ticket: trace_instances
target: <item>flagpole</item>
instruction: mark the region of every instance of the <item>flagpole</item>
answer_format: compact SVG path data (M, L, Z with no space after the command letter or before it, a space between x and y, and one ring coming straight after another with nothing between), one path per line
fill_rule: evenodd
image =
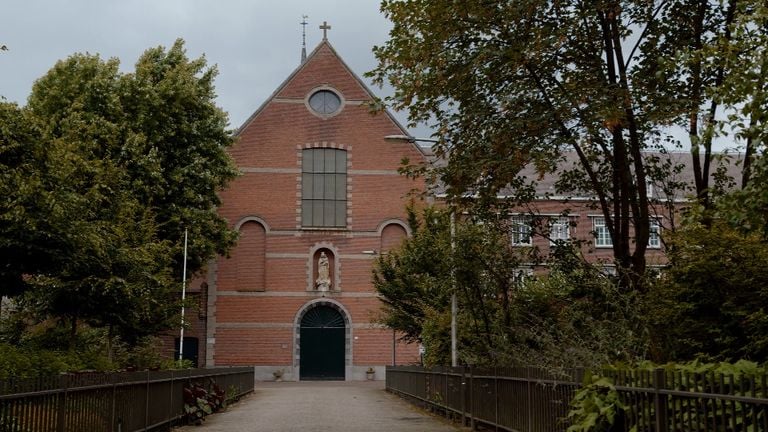
M184 258L183 265L182 288L182 296L181 319L180 337L179 346L179 350L178 361L181 362L183 358L184 327L184 319L185 309L184 304L186 296L186 281L187 259L187 252L188 232L185 228L184 239Z

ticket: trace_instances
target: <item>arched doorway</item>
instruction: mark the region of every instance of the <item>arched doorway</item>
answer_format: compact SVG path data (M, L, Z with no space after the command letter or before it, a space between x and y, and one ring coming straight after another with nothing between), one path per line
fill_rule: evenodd
M344 317L337 309L326 305L319 305L308 310L301 319L300 326L300 380L345 380L345 339L346 327Z

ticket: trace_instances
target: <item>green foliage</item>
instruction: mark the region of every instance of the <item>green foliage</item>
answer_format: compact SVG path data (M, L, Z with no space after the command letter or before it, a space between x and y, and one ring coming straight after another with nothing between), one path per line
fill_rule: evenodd
M519 341L510 349L514 353L515 363L525 365L537 365L553 370L576 367L596 368L615 362L634 362L645 358L648 352L647 321L644 316L645 304L643 296L638 293L622 289L615 279L604 274L594 266L578 262L572 267L561 264L555 263L548 274L529 279L516 294L512 304L514 321L512 333L517 335Z
M480 208L519 208L537 199L536 178L520 170L531 166L541 175L555 172L562 163L564 151L573 151L578 163L560 170L556 192L590 197L605 219L613 240L613 252L623 287L642 289L646 265L645 257L649 230L649 201L646 180L670 185L671 170L656 169L667 162L643 156L673 139L667 133L669 125L682 115L677 101L689 99L685 86L666 85L674 70L661 67L659 63L674 65L675 56L688 48L685 38L665 37L665 29L690 30L696 21L687 19L691 8L680 7L681 2L608 1L604 2L542 1L500 2L429 0L408 1L384 0L381 9L393 23L389 41L373 50L380 64L369 75L379 84L390 83L396 94L387 100L394 108L408 110L411 122L432 122L437 132L436 154L448 162L435 168L436 174L446 185L448 198ZM673 46L667 51L658 47L660 40ZM720 6L698 3L713 10Z
M10 103L0 102L0 291L3 296L16 296L27 288L22 276L39 271L46 272L56 267L61 259L72 251L70 244L70 221L75 220L76 210L72 208L69 196L55 194L56 186L61 179L56 168L60 154L53 149L48 149L41 139L41 133L30 117L29 113Z
M120 355L118 359L121 368L129 368L139 370L164 370L185 369L192 368L192 362L188 360L183 360L179 361L175 359L169 358L161 352L163 346L162 341L158 338L153 336L149 336L141 339L136 345Z
M571 424L568 428L567 432L585 432L600 431L607 432L624 430L623 420L627 407L621 400L618 393L610 379L586 372L583 385L576 393L571 403L571 408L567 417ZM637 430L633 428L630 432Z
M225 408L227 399L224 391L211 379L208 389L197 383L184 388L184 410L187 417L187 421L198 426L203 421L206 416Z
M25 349L3 343L0 346L0 379L4 380L9 378L20 379L34 378L40 376L47 376L56 374L67 371L80 369L81 364L78 358L65 352Z
M763 241L768 241L768 159L763 151L762 156L753 160L750 169L750 179L742 190L734 190L719 199L716 208L716 215L722 218L738 231L746 235L759 235ZM765 143L762 148L765 149Z
M745 234L732 228L724 222L715 220L710 226L691 222L669 237L670 266L649 294L655 303L651 313L657 356L662 360L690 360L700 356L718 360L748 359L762 362L768 359L768 317L764 307L768 299L768 246L759 234Z
M433 208L426 209L421 217L417 216L416 210L409 208L409 220L411 220L413 236L403 243L401 248L379 258L376 262L373 277L373 283L384 304L384 312L382 323L403 333L406 340L413 341L420 340L423 325L429 310L444 310L449 301L450 277L450 225L448 214Z
M144 337L132 348L119 340L108 341L106 333L102 329L81 328L77 334L75 347L70 349L68 345L68 329L49 325L32 326L22 340L15 343L4 341L0 342L0 381L11 378L18 379L35 378L55 375L66 372L91 371L107 372L124 369L133 370L157 370L188 369L192 364L187 360L180 362L168 358L161 353L162 343L155 337Z
M384 304L383 323L402 332L407 340L422 342L426 350L425 361L428 365L447 364L450 357L450 297L456 292L460 312L459 323L463 361L474 364L502 362L502 342L509 337L508 330L502 323L509 322L508 311L509 292L521 259L509 245L509 239L490 222L482 226L460 220L453 223L456 232L451 235L451 219L449 211L427 208L420 214L409 208L413 235L398 250L392 251L378 260L374 270L374 285Z
M421 342L426 349L424 361L427 366L448 364L450 357L450 295L457 293L459 357L463 363L483 366L526 365L534 364L553 369L568 367L597 367L613 361L634 361L644 358L647 348L642 296L638 292L622 290L615 279L605 276L595 267L583 263L568 245L557 247L558 260L554 262L548 275L526 276L522 263L529 264L539 259L534 249L511 246L507 227L499 220L484 220L482 224L464 220L456 221L452 237L449 213L428 207L420 216L409 209L413 235L402 246L379 259L374 270L374 285L385 305L381 322L403 333L408 340Z
M765 185L764 153L766 146L766 70L768 51L768 8L759 0L708 2L681 0L658 2L619 0L592 2L570 1L528 1L506 2L427 0L383 0L381 10L394 23L388 42L374 49L379 66L368 74L379 84L390 83L396 93L385 101L397 109L408 110L411 122L432 122L437 134L436 154L448 163L424 168L429 178L443 180L449 199L483 209L519 208L537 199L535 178L521 169L532 166L540 175L557 172L556 193L590 197L606 221L622 286L644 290L650 202L646 181L669 197L681 197L692 186L675 180L680 168L665 152L680 145L679 134L670 133L670 124L688 132L696 195L707 210L724 191L740 182L725 174L726 158L719 158L711 149L716 139L727 140L745 149L741 184L746 190L735 209L751 209L749 214L733 214L733 218L767 232ZM573 167L562 167L564 151L573 151L578 161Z
M568 431L635 431L653 423L657 408L654 403L646 404L636 395L645 393L645 388L658 385L660 389L692 393L692 396L678 397L671 395L664 396L666 416L669 425L710 425L714 430L725 431L759 430L755 429L763 420L761 415L755 418L753 409L740 400L732 400L725 404L725 398L719 398L714 395L741 396L764 394L766 367L753 362L741 360L735 363L708 363L697 361L659 365L649 362L642 362L636 366L617 365L605 368L601 373L586 372L583 385L576 393L567 418L571 424ZM704 394L706 397L695 397L696 393ZM618 384L629 389L617 389Z
M195 274L213 255L227 253L236 235L216 212L217 192L238 174L225 149L233 143L225 113L215 105L213 81L217 70L207 67L204 58L189 60L180 39L169 50L161 47L148 50L138 61L134 73L120 73L117 59L103 60L96 55L76 54L56 64L46 75L37 80L24 110L7 103L0 104L0 279L0 294L14 297L41 322L51 316L70 326L69 341L74 345L78 326L103 327L129 345L174 325L180 305L175 294L181 274L183 230L189 229L189 274Z

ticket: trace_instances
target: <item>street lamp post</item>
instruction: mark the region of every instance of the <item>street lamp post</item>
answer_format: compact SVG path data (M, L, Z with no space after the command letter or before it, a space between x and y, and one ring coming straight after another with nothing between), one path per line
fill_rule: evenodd
M452 295L451 296L451 363L452 367L458 367L457 333L457 301L456 290L455 267L453 264L451 270ZM390 141L405 141L413 143L424 142L433 144L439 142L439 140L427 138L418 138L407 135L388 135L383 138ZM452 254L455 252L455 212L452 208L450 215L450 225L451 247Z

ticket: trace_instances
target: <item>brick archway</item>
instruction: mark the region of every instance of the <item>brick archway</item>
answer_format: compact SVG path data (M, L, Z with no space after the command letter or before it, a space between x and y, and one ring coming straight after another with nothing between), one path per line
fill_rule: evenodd
M352 365L352 325L350 315L344 306L335 300L328 298L320 298L308 302L299 309L294 319L293 327L294 329L293 365L295 376L300 376L300 332L301 322L307 312L312 309L319 306L326 306L335 309L340 313L344 320L345 328L345 339L344 343L345 357L344 362L346 370L346 379L350 379L350 375L349 370Z

